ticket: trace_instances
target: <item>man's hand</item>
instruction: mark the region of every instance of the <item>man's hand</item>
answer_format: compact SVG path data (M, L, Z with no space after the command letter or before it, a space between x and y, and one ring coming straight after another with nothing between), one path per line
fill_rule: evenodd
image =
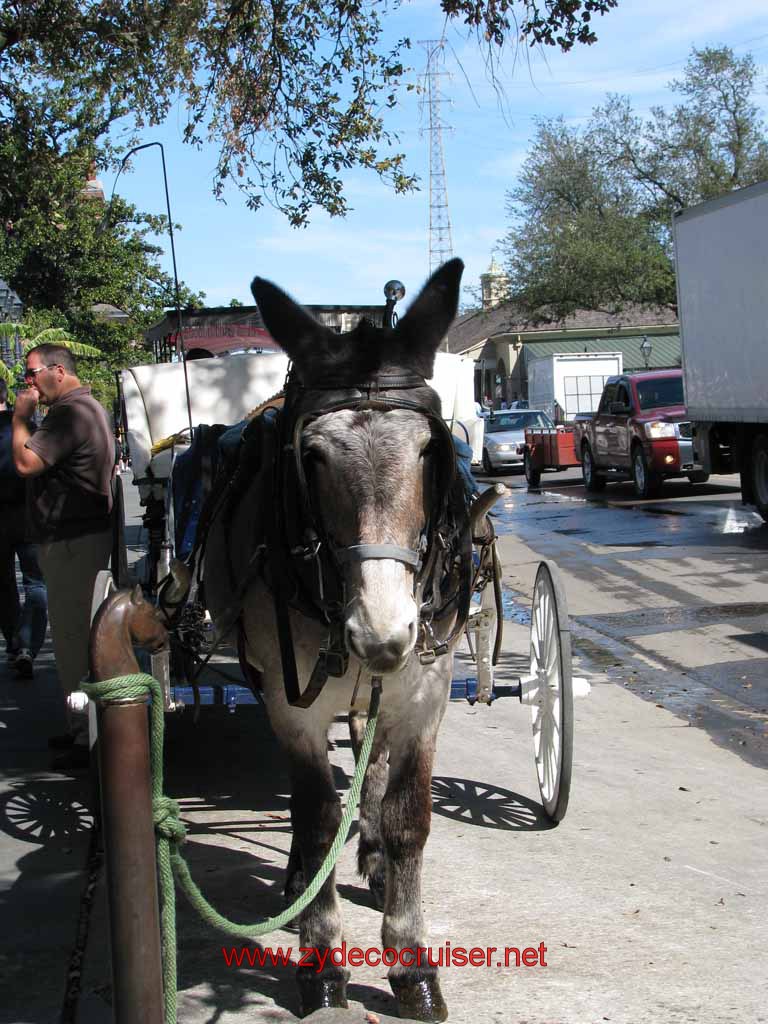
M17 473L23 477L36 476L45 471L47 467L44 461L35 453L25 446L30 437L29 421L38 403L39 393L36 388L29 388L19 393L14 408L14 413L12 423L12 448L14 465Z
M31 387L23 390L17 393L14 409L15 414L25 419L31 418L39 402L40 395L36 388Z

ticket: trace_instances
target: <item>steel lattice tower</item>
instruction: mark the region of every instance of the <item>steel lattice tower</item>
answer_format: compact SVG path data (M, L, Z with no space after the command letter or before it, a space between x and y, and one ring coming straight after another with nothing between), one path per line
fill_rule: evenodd
M444 39L418 41L427 51L427 65L424 77L424 86L429 117L430 160L429 195L430 212L429 233L429 263L430 273L453 256L452 235L448 203L442 135L443 131L450 129L442 120L440 106L447 101L440 89L440 79L448 75L438 69L443 60Z

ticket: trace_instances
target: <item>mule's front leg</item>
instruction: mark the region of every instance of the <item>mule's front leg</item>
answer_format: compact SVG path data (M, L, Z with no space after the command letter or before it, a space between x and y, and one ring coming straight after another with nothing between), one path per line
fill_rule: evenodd
M398 962L390 968L388 976L401 1016L429 1022L439 1022L447 1019L447 1008L441 993L436 966L430 965L427 958L421 902L421 877L423 849L430 831L431 811L431 779L434 750L434 739L414 740L404 748L392 750L390 756L390 781L382 803L381 824L386 856L386 893L382 934L384 949L391 948L398 952Z
M359 816L358 872L368 883L377 910L384 910L386 874L384 848L381 833L381 803L386 789L389 770L387 749L380 743L374 743L361 792ZM367 716L358 712L351 712L349 716L350 735L356 762L358 762Z
M341 946L342 934L341 914L336 891L334 869L312 902L303 912L300 921L300 940L303 953L303 964L296 969L302 1017L324 1007L347 1007L346 993L347 971L330 963L330 951ZM291 798L291 813L295 838L300 852L304 879L307 884L312 880L329 850L336 835L341 818L340 801L334 786L324 742L323 747L310 756L305 752L291 756L292 791Z

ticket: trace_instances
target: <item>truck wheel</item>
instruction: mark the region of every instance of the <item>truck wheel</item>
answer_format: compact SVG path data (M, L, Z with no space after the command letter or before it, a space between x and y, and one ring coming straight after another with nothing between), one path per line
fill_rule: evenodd
M535 488L539 487L541 478L541 471L532 466L530 452L526 449L524 456L524 470L526 479L529 487Z
M487 450L484 449L482 459L483 470L486 475L490 476L495 475L495 470L491 463Z
M635 445L632 454L632 474L635 492L637 496L644 499L656 496L661 489L662 479L660 475L649 470L645 453L641 445Z
M690 484L702 484L707 482L709 478L709 474L703 471L696 471L698 472L689 473L688 477Z
M582 471L582 475L585 487L588 492L595 493L604 490L606 483L606 478L602 475L596 472L593 456L589 445L585 444L582 449L582 456L581 461Z
M757 510L764 520L768 521L768 435L762 434L756 437L752 447L751 468L751 480L754 503Z

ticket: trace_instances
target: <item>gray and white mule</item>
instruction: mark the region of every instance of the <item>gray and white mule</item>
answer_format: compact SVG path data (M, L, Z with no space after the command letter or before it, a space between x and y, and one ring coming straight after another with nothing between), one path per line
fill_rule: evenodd
M423 635L417 567L404 558L382 556L383 547L423 553L439 490L434 419L417 408L380 406L373 400L309 416L300 433L300 456L311 506L320 520L319 533L335 551L355 549L363 556L337 561L344 597L341 627L350 662L344 676L330 678L310 708L291 706L286 698L271 570L248 578L258 479L230 515L215 517L208 536L203 577L206 601L215 620L225 623L235 589L245 587L242 616L246 660L259 672L272 727L289 757L292 783L291 812L294 834L286 891L294 896L317 871L337 831L341 810L327 754L328 729L339 712L349 712L353 743L359 747L373 676L383 676L381 712L361 799L358 867L383 911L382 948L425 951L427 940L421 905L422 853L430 830L432 766L437 735L450 692L452 655L419 658ZM329 380L356 383L385 375L432 377L435 354L456 312L462 263L454 259L434 274L393 331L367 328L341 336L320 325L282 291L257 277L252 286L268 330L292 359L296 378L305 389ZM394 964L387 975L403 1016L439 1022L448 1017L436 970L422 953L419 964ZM342 945L342 918L333 872L299 921L301 946L321 951ZM303 1014L324 1006L346 1007L347 970L316 961L297 970ZM329 630L322 620L291 607L289 614L297 673L302 685L310 678ZM457 617L450 609L430 631L435 642L448 638Z

